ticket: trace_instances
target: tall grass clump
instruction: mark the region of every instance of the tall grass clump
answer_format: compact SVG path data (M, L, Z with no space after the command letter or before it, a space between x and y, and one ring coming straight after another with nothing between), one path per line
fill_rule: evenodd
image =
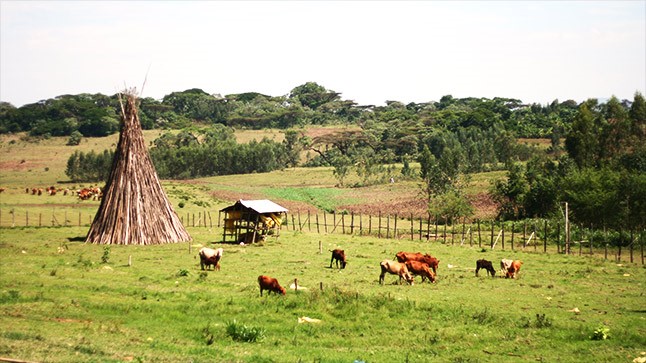
M238 323L235 319L227 323L226 328L227 335L231 337L233 340L243 342L257 342L262 341L265 337L265 329L258 327L248 326L244 324Z

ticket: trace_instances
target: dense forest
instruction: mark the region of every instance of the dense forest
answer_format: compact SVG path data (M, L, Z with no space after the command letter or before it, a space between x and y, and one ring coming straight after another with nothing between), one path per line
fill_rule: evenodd
M275 97L253 92L221 96L194 89L169 94L160 100L141 98L140 117L143 128L170 130L153 142L150 152L160 177L182 179L219 175L270 171L293 166L332 166L339 186L354 187L385 182L391 177L419 180L421 194L428 202L430 213L450 219L470 216L472 208L463 190L470 173L494 170L507 170L507 178L497 181L491 193L499 205L499 218L506 219L549 217L559 213L559 205L567 200L576 212L574 219L580 223L602 225L612 228L646 228L646 101L638 91L631 101L612 97L604 102L592 99L580 103L570 100L542 105L506 98L457 98L447 95L436 101L406 104L388 100L385 106L359 105L312 81L293 88L288 95ZM105 136L119 131L119 95L81 94L62 96L17 108L7 103L0 103L0 133L26 132L31 137L67 136L69 145L78 144L83 137ZM73 153L68 162L67 175L73 180L103 180L107 163L111 161L111 150L91 154ZM286 135L283 143L266 139L245 144L237 144L233 130L279 128ZM311 125L350 125L335 133L311 139L304 135L303 127ZM548 138L550 146L541 148L518 139ZM356 173L362 182L351 185L343 184L349 173ZM299 157L308 151L306 162Z

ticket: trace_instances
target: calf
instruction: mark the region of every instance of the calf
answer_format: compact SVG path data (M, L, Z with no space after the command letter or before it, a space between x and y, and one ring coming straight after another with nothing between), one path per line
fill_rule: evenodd
M278 283L277 279L268 276L262 275L258 277L258 281L260 289L260 296L262 296L264 290L267 290L269 295L272 292L279 293L283 295L286 295L286 290Z
M518 260L514 260L511 264L506 273L506 278L516 278L517 275L523 263L522 261Z
M399 283L401 284L402 278L406 280L409 284L413 285L413 278L407 268L405 263L398 262L389 260L383 260L380 264L381 269L381 273L379 279L380 284L384 285L383 284L386 273L397 275L399 276Z
M332 253L330 264L330 268L332 268L333 261L336 261L336 266L338 269L339 265L339 261L341 264L341 269L345 268L347 263L346 261L346 257L343 249L336 249L331 251Z
M430 283L435 283L435 275L430 269L428 265L422 262L416 261L410 261L404 262L409 271L413 275L418 275L422 277L422 282L428 279Z
M414 253L400 251L396 254L396 258L398 262L406 262L411 260L416 261L422 262L428 265L433 271L436 275L440 260L428 254Z
M476 261L476 269L475 273L476 277L478 277L478 273L480 269L484 269L486 270L488 275L491 275L491 277L495 277L495 270L493 267L492 262L484 259L481 259Z
M223 254L223 248L213 249L204 247L199 250L198 254L199 254L200 258L200 265L202 270L205 270L205 265L208 270L208 266L213 265L215 270L220 270L220 260Z

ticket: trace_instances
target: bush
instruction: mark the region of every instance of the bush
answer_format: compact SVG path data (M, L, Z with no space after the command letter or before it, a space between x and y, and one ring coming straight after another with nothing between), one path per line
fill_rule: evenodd
M602 324L597 327L594 331L590 338L592 340L605 340L610 338L609 332L610 330L609 328Z
M227 323L226 330L227 334L235 341L248 342L254 342L263 340L265 337L265 329L256 327L248 327L247 325L239 323L235 320L231 322Z

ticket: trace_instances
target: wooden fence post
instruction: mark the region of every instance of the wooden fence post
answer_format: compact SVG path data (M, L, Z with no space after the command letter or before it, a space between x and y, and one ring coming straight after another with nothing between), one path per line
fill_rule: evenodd
M482 246L481 241L481 234L480 221L481 220L477 219L478 236L478 243L480 248Z
M631 228L630 235L630 261L631 263L635 262L633 261L634 237L634 232Z
M351 216L350 229L350 234L354 234L354 212L351 212Z
M372 223L372 218L371 214L367 215L369 216L368 225L368 233L369 237L371 235Z
M505 235L504 230L504 223L501 223L501 249L504 250Z
M546 253L547 251L547 220L545 220L544 223L544 239L543 237L544 243L544 251L542 252Z
M324 228L326 235L328 231L327 229L327 226L326 213L324 209L323 213L324 223Z
M557 247L557 253L561 253L560 240L560 223L561 222L557 223L557 237L556 241Z
M510 244L511 242L511 249L513 252L514 248L514 244L515 228L515 222L513 222L512 225L512 234Z
M307 219L308 227L308 231L312 232L311 231L311 227L310 218L311 214L310 216L310 211L308 208L307 215L308 213Z
M447 234L446 229L447 231L447 219L446 217L444 221L443 232L443 243L446 244L446 240Z
M320 234L319 220L318 213L316 215L316 219L317 233Z

